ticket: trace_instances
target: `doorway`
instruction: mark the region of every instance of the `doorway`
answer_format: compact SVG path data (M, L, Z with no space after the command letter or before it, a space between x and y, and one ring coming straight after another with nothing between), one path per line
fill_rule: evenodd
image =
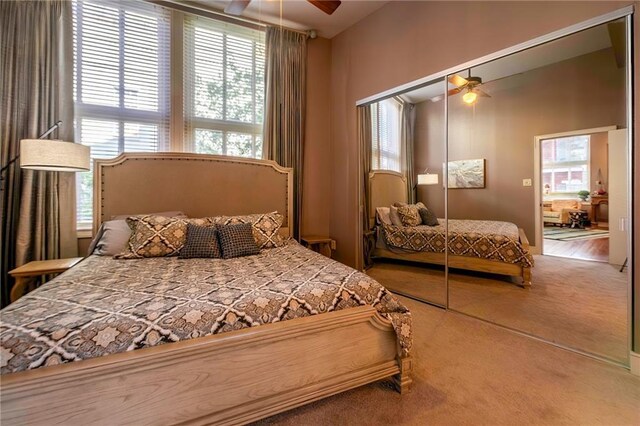
M538 183L536 194L537 217L539 218L536 229L536 247L538 254L599 262L610 262L609 251L609 178L610 162L617 158L610 158L609 133L616 130L615 126L598 128L586 129L549 135L540 135L535 138L536 179Z

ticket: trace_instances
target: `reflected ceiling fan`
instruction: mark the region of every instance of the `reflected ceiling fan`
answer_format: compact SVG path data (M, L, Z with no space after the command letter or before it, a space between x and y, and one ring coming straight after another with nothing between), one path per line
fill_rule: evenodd
M481 77L471 76L469 69L469 75L466 79L456 74L449 76L448 81L457 87L448 91L448 96L452 96L464 91L467 91L463 96L463 101L470 105L474 104L477 100L478 97L486 97L490 98L491 96L478 88L483 84Z
M342 1L334 0L307 0L307 1L325 13L329 15L333 14L340 5ZM251 0L232 0L225 9L225 13L236 15L241 15L246 8L250 4Z

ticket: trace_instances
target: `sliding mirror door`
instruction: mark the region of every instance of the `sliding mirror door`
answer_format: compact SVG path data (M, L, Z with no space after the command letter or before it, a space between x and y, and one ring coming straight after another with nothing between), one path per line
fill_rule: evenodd
M367 272L391 291L416 299L440 306L446 306L445 253L445 207L442 175L445 141L444 133L445 103L444 99L446 87L444 78L397 96L360 107L358 111L360 135L365 135L363 154L366 158L371 158L370 165L363 162L368 187L369 231L365 230L365 261L369 266Z
M628 268L630 184L627 96L628 92L626 23L623 19L586 30L449 76L447 162L449 254L449 308L565 346L625 364L628 360Z

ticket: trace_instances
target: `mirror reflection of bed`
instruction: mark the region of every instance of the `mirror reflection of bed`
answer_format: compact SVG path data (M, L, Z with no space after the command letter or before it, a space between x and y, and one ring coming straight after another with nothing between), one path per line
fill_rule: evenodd
M628 364L628 269L624 266L628 254L630 170L627 124L625 43L614 36L624 21L614 21L450 75L446 87L442 79L398 95L412 107L411 145L412 161L396 175L376 170L370 174L370 223L375 224L376 246L372 249L373 265L367 272L381 281L387 288L566 347L622 364ZM384 225L377 209L421 202L441 220L438 227ZM445 269L444 250L424 242L446 225L449 256ZM410 192L390 189L389 179L402 189L410 172L415 181L413 199ZM491 259L478 259L479 252L490 252L492 239L504 242L495 246L498 256ZM420 174L437 175L438 184L420 185L417 181ZM541 147L550 145L551 153L543 153ZM477 96L464 96L473 91Z

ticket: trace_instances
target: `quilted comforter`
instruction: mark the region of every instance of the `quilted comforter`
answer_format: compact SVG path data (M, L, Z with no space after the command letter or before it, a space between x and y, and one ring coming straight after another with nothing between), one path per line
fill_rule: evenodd
M411 319L409 311L387 290L372 278L305 248L290 239L283 247L264 250L258 255L233 259L180 259L172 257L124 260L93 256L0 311L0 373L4 374L133 350L338 310L366 304L374 306L380 314L391 320L403 351L408 352L411 347Z
M520 242L518 229L516 225L510 222L477 220L462 220L448 219L448 234L449 253L455 255L480 258L529 267L533 266L533 257ZM445 253L446 230L443 219L439 219L439 225L433 227L424 225L408 227L401 227L385 224L383 226L383 234L387 244L392 247L413 251L425 251L439 253Z

